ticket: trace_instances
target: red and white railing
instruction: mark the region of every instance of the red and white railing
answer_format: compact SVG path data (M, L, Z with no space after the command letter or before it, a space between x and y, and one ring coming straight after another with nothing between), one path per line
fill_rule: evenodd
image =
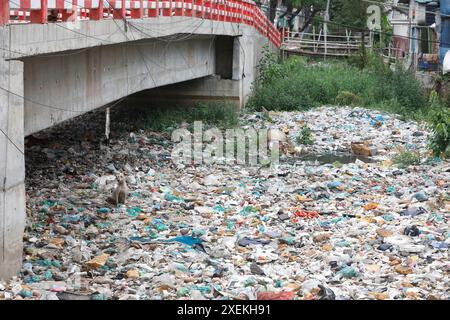
M281 34L267 18L261 9L257 7L253 1L247 0L166 0L162 1L156 0L0 0L0 25L16 23L25 23L44 24L48 23L48 16L50 12L56 10L58 20L62 22L80 20L127 19L155 18L161 16L181 16L194 17L212 20L251 25L260 33L265 36L279 48L281 44Z

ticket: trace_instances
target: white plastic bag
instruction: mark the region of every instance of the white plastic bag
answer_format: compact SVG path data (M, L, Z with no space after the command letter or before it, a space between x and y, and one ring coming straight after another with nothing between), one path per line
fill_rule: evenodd
M450 72L450 51L447 51L447 52L444 59L443 64L443 74L446 74Z

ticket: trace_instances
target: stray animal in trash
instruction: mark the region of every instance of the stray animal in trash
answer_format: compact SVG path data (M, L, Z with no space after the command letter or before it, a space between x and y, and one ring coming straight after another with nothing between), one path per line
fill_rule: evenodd
M121 176L120 176L116 179L118 180L118 184L116 188L114 190L111 197L109 199L108 197L108 202L113 203L111 204L117 205L120 203L124 205L129 192L125 177Z

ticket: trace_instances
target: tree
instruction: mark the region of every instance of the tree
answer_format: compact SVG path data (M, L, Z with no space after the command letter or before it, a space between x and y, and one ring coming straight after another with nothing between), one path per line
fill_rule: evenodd
M299 32L303 31L312 23L315 16L319 13L325 10L327 0L271 0L270 3L271 11L270 18L273 23L275 16L275 9L281 5L283 5L286 7L286 11L281 14L280 18L284 17L287 21L290 27L292 27L294 18L296 18L300 13L304 14L305 18L304 22L302 26L300 26Z
M331 20L337 25L339 25L343 27L361 32L361 41L362 43L361 48L362 66L366 66L365 65L367 61L367 56L365 44L365 36L367 29L367 21L368 17L367 10L368 7L374 4L363 0L332 0ZM386 2L383 0L377 0L380 2Z

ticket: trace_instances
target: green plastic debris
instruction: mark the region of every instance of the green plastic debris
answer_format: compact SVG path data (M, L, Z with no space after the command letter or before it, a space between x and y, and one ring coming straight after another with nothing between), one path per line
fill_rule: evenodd
M24 280L25 283L36 283L42 281L42 277L34 275L34 276L29 277L25 277Z
M253 287L257 282L255 278L256 277L250 277L245 280L244 285L246 287Z
M104 230L102 229L107 229L111 227L112 226L112 222L106 221L108 222L99 222L95 224L97 228L101 229Z
M53 274L51 270L47 270L44 274L44 278L47 280L51 280L53 278Z
M357 271L352 267L348 266L344 268L340 270L339 270L338 274L342 276L344 278L350 278L357 277L358 275Z
M136 218L139 214L140 213L142 212L142 209L138 207L132 207L134 208L129 208L126 210L128 215L133 218Z
M192 289L195 290L199 291L203 293L209 293L211 292L211 288L208 286L193 286Z
M174 266L177 270L182 272L185 273L189 273L189 269L184 265L180 263L175 263Z
M29 298L33 296L32 291L30 290L26 290L24 289L20 291L19 295L23 298Z
M252 206L247 206L243 208L240 213L241 215L246 216L250 214L251 213L256 213L258 212L256 208Z
M443 216L435 213L432 213L427 220L429 222L433 221L440 222L444 221L444 220Z
M184 199L180 197L174 195L170 193L166 193L164 196L165 200L175 202L184 202Z
M177 297L179 297L188 296L190 293L190 289L186 287L182 287L177 290Z
M341 221L345 220L345 218L341 217L337 217L330 220L330 222L334 224L335 224Z
M192 236L195 237L200 237L204 235L205 233L206 235L206 230L198 229L193 229L192 232Z
M336 241L335 246L340 247L349 247L352 245L347 241L345 240L341 240L337 242Z
M89 299L94 300L107 300L106 296L104 294L98 293L96 293L90 296L92 297Z
M49 208L47 207L43 207L38 211L41 213L48 213L49 212Z
M295 239L291 237L283 237L285 238L281 238L280 241L279 239L280 243L284 243L290 245L294 245L295 243Z
M47 207L52 207L58 204L58 202L57 201L49 200L45 200L40 204Z
M154 226L156 230L160 232L163 231L168 230L168 227L163 223L158 223Z
M107 214L111 212L112 211L108 208L100 208L99 210L98 208L98 213Z
M146 226L144 229L144 230L150 238L156 238L158 237L157 232L156 234L152 226Z
M225 208L220 205L216 205L213 209L214 209L214 211L219 213L223 213L225 212Z
M51 267L51 266L59 268L61 267L61 263L59 261L46 259L44 260L37 260L35 261L38 265L47 267Z

